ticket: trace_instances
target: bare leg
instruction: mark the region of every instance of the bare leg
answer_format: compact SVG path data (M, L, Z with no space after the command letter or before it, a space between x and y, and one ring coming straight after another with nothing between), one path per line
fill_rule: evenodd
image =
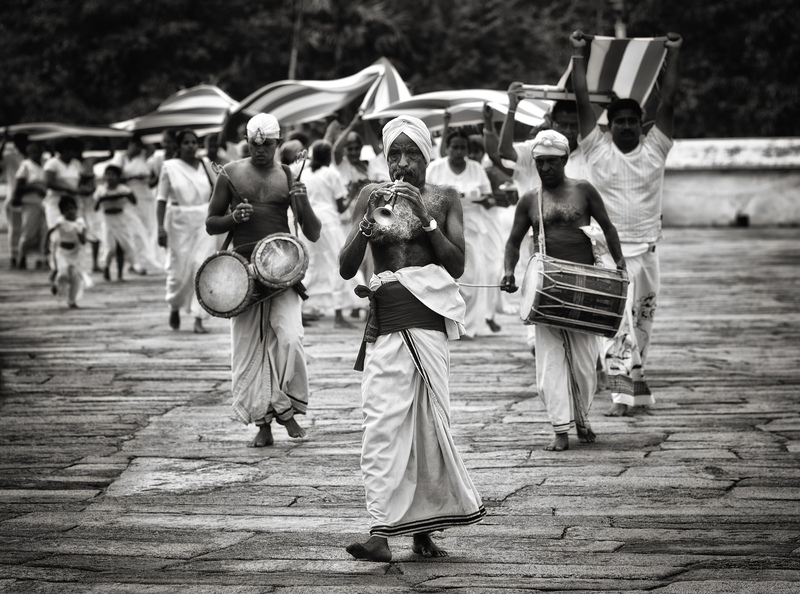
M412 551L417 554L427 557L444 557L449 556L447 552L437 546L432 540L429 533L419 533L413 535Z
M619 403L613 403L611 407L604 414L604 416L611 417L615 417L626 416L629 410L629 406L625 404Z
M195 334L205 334L209 332L203 325L202 319L200 318L195 318L194 326L193 330Z
M306 436L306 432L296 421L293 417L283 423L290 437L297 438L301 438Z
M335 312L334 324L334 328L343 329L356 329L356 326L348 322L344 317L341 309L337 309Z
M569 449L569 438L567 433L557 433L552 442L545 447L544 449L548 451L564 451Z
M170 314L169 323L170 327L174 330L178 330L180 327L180 315L179 310L171 310Z
M388 545L388 538L377 536L371 536L367 542L363 543L352 543L345 548L347 552L357 559L378 562L387 562L391 561L392 555Z
M582 428L577 428L578 435L580 443L592 443L596 441L596 435L593 431L590 425L588 423Z
M261 447L270 446L274 444L274 439L272 435L271 428L270 424L261 425L258 433L248 447Z

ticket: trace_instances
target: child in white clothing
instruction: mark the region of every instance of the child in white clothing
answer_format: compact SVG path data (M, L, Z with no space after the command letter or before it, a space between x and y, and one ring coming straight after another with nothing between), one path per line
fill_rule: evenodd
M51 246L50 239L55 248L55 256L56 272L52 289L53 295L66 295L68 306L72 308L77 308L77 301L81 296L84 287L89 287L93 284L89 275L82 270L80 262L81 248L86 242L86 224L83 218L77 218L78 206L75 199L69 195L63 195L59 201L59 208L61 215L48 233L47 246Z

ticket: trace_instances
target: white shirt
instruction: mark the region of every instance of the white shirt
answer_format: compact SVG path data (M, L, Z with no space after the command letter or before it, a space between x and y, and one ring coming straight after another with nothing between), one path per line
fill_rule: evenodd
M592 173L592 181L603 199L607 212L617 231L622 242L655 242L661 237L662 194L666 156L674 143L655 125L647 135L641 137L639 145L630 153L623 153L614 143L610 132L603 133L597 125L586 138L578 140Z
M310 204L315 214L321 218L326 215L330 218L338 219L337 199L347 197L347 189L338 171L329 166L324 166L314 171L307 165L301 180L305 185Z
M482 195L491 193L491 184L485 171L479 163L470 159L466 159L466 168L460 173L455 172L451 169L448 158L441 158L431 162L427 169L426 176L426 181L435 185L446 185L454 187L462 194L462 199L467 201L480 200Z

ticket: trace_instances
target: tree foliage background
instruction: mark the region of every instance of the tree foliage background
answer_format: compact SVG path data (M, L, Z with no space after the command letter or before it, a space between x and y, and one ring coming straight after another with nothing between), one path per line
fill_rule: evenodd
M419 0L415 2L326 0L76 0L5 0L0 20L0 126L32 120L101 125L145 114L177 90L203 83L215 84L239 101L264 85L290 77L290 67L297 79L332 79L352 74L385 55L392 62L415 93L454 88L484 88L504 90L512 80L541 84L555 84L569 62L569 33L579 28L588 33L614 35L615 11L610 0ZM681 59L682 84L676 114L676 137L800 136L800 92L797 81L800 62L800 11L795 0L626 0L623 16L629 37L649 37L676 31L684 37Z

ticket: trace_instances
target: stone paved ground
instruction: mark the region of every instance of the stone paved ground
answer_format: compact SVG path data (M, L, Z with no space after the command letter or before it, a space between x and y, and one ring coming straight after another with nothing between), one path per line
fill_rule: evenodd
M162 276L98 285L85 296L82 309L68 310L48 293L44 273L2 270L0 278L0 592L197 593L524 592L790 593L800 591L800 242L796 229L670 229L661 250L664 285L649 376L658 398L657 406L622 419L604 418L609 394L600 393L590 416L600 441L557 454L541 450L550 434L541 402L533 392L534 370L521 327L513 315L500 316L501 334L452 344L453 434L489 510L484 523L445 533L438 541L452 553L446 560L422 560L410 553L408 538L393 539L394 561L375 564L351 560L342 546L367 534L368 522L358 464L360 441L359 374L351 369L361 333L331 329L329 319L306 330L313 393L306 440L291 440L279 430L272 449L245 448L254 431L229 420L229 340L226 320L211 320L212 334L201 336L167 329Z

